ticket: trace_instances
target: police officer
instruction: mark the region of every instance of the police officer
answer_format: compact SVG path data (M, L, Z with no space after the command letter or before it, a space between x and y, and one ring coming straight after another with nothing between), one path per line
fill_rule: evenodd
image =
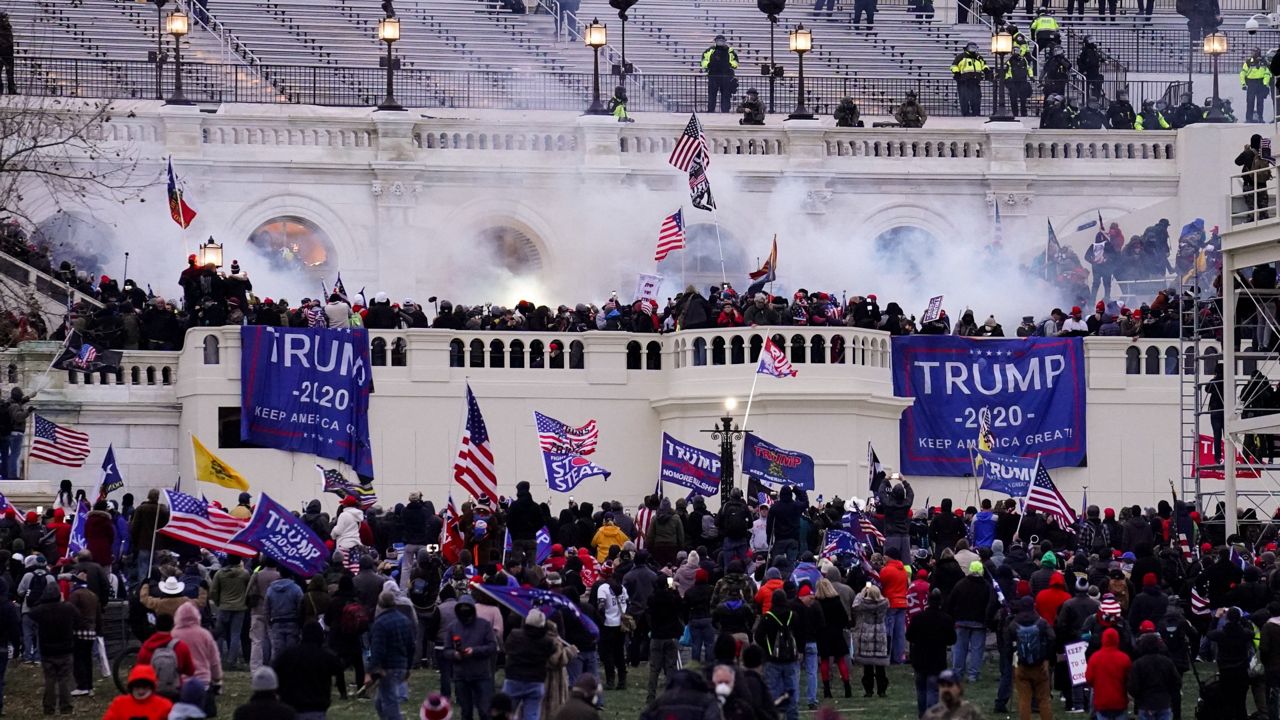
M612 115L620 122L625 122L629 123L634 121L628 114L626 106L628 99L624 86L620 85L614 87L614 92L608 103L607 108L608 112Z
M1053 48L1045 67L1043 75L1044 91L1046 95L1065 95L1066 87L1071 75L1071 65L1065 55L1065 51L1060 45Z
M988 68L984 60L977 52L977 43L968 42L964 51L956 56L950 69L956 82L961 116L980 116L982 96L981 82L988 73Z
M1104 77L1101 71L1101 67L1103 60L1103 54L1090 36L1086 35L1077 59L1077 67L1080 73L1085 76L1088 84L1090 98L1102 97Z
M1245 60L1239 73L1242 90L1246 90L1246 122L1263 122L1264 112L1264 101L1268 95L1272 79L1272 75L1260 49L1255 46Z
M735 71L739 64L736 50L728 45L726 38L723 34L714 36L714 45L706 49L702 55L701 66L706 72L708 77L708 113L716 112L716 99L718 93L720 112L729 112L731 97L736 88Z
M765 113L763 105L759 99L757 90L753 88L746 90L746 96L739 105L738 110L743 116L739 121L740 125L765 125Z
M858 107L851 97L845 97L840 101L833 114L835 121L836 127L863 127L864 123L860 119L860 112Z
M905 100L894 110L894 118L902 128L922 128L927 119L927 114L924 109L917 101L917 93L909 89L905 95Z
M1105 128L1106 118L1098 106L1098 100L1090 96L1086 101L1086 106L1079 113L1076 119L1076 126L1080 129L1100 129Z
M1060 43L1059 25L1051 8L1042 7L1037 11L1037 16L1030 25L1030 31L1035 42L1046 54Z
M1183 93L1180 97L1180 104L1171 110L1167 119L1174 128L1181 128L1203 121L1203 109L1192 101L1192 93Z
M1071 128L1070 117L1064 105L1063 96L1056 94L1048 94L1046 98L1040 121L1040 128L1060 130Z
M1170 129L1170 125L1160 111L1156 109L1154 101L1150 100L1144 100L1142 104L1142 110L1135 119L1133 129L1138 130L1147 130Z
M1010 54L1006 67L1005 86L1009 94L1011 110L1015 117L1022 117L1028 115L1027 104L1032 92L1032 83L1035 77L1034 67L1030 60L1033 56L1015 51Z
M1110 103L1106 111L1107 127L1116 130L1130 130L1134 129L1136 117L1134 109L1128 99L1128 94L1126 90L1119 90L1116 99Z

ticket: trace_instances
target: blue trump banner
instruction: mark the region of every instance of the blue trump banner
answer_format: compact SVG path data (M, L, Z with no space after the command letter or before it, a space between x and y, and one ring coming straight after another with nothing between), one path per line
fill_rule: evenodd
M980 488L1008 495L1017 498L1026 497L1030 484L1036 473L1036 459L1004 455L988 452L977 452L975 456L975 466L982 479Z
M72 522L68 543L66 557L73 557L80 551L87 547L85 529L90 508L88 501L83 499L79 502L76 514Z
M535 535L536 551L536 557L535 562L540 565L545 562L551 553L552 544L550 533L545 525L539 529Z
M547 589L537 588L526 588L518 586L498 586L482 584L472 586L474 590L483 592L508 609L521 617L525 617L530 609L537 607L550 618L558 611L572 615L580 621L586 631L598 638L601 631L592 619L582 613L574 601L565 596Z
M330 554L323 542L310 528L281 505L263 493L247 525L231 539L230 543L242 543L277 561L280 565L303 577L309 577L324 571L327 566Z
M241 380L241 440L261 446L313 454L346 462L361 476L374 476L368 424L369 395L372 387L368 337L366 329L281 328L258 326L242 327Z
M718 454L706 451L679 441L663 432L660 468L660 480L685 487L700 495L709 497L718 494L721 474L721 462Z
M581 455L574 453L552 453L544 452L543 455L548 485L551 490L562 492L570 492L585 478L602 474L607 480L611 472L593 463Z
M1085 460L1086 446L1084 359L1082 338L1029 338L1002 340L926 335L893 338L893 386L895 396L914 399L900 420L901 473L911 475L962 476L973 472L969 450L976 450L982 420L989 415L987 426L995 451L1022 456L1040 455L1046 468L1079 466Z
M742 473L766 483L793 485L809 490L814 489L814 463L812 457L806 454L772 445L751 433L747 433L744 444Z

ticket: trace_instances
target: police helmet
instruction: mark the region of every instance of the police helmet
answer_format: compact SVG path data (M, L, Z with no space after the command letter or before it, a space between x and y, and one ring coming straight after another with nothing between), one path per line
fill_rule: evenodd
M712 40L717 43L727 42L726 36L722 34L717 34Z
M913 90L907 90L905 94L906 99L913 100L917 98L917 93Z
M977 52L977 43L973 42L968 42L965 46L965 50L968 52Z

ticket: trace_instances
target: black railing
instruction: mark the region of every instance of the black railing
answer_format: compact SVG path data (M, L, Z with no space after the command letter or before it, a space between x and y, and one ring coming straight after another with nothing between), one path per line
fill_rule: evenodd
M1122 25L1116 28L1091 28L1079 34L1091 36L1103 51L1124 65L1132 73L1170 73L1184 75L1188 72L1188 55L1190 55L1190 69L1193 74L1212 73L1212 59L1202 52L1202 40L1192 41L1189 32L1170 29L1153 30ZM1228 52L1219 58L1219 68L1224 77L1237 75L1251 48L1258 47L1268 54L1280 39L1280 31L1267 28L1264 23L1263 28L1253 35L1241 30L1223 30L1228 38Z
M185 96L199 103L303 104L342 107L366 107L378 104L385 87L385 71L375 66L361 67L184 63ZM397 72L397 99L406 106L421 108L469 108L531 110L582 110L588 105L591 77L589 73L527 73L503 71L442 71L406 69ZM155 97L154 65L148 62L89 59L30 58L19 61L19 90L29 95L113 99ZM865 115L888 116L909 91L915 91L929 116L950 116L959 114L954 81L942 78L819 76L805 77L806 105L817 114L831 114L842 98L851 97ZM707 77L692 73L665 75L636 74L627 81L630 112L703 112L707 110ZM1106 97L1113 97L1116 87L1128 87L1132 102L1163 96L1170 84L1162 81L1109 82L1105 83ZM777 80L778 111L785 112L796 102L796 77L784 77ZM750 88L767 97L767 79L743 74L735 98L742 98ZM984 84L984 112L989 111L995 95L992 84ZM172 71L167 68L161 93L166 96L172 91ZM1039 113L1038 87L1030 110Z

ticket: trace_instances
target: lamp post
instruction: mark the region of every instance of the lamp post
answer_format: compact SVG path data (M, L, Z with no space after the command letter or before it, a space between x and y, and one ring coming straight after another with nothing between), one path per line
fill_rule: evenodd
M621 57L620 63L612 65L612 74L619 76L619 84L624 85L626 77L634 71L632 64L626 61L626 28L629 17L627 13L630 8L636 4L639 0L609 0L609 5L618 11L618 16L621 22L621 45L620 49Z
M1005 86L1006 58L1013 50L1013 36L1002 27L991 38L991 50L996 60L996 93L993 111L987 122L1011 122L1016 120L1005 103Z
M728 496L734 485L735 469L734 465L735 453L735 441L742 439L747 430L738 426L734 425L732 415L737 403L735 398L729 397L724 402L724 415L719 419L719 423L710 430L702 430L701 432L710 433L713 439L720 441L720 457L721 465L720 488L720 496L722 503Z
M1228 51L1228 43L1227 36L1220 32L1215 32L1205 36L1203 40L1203 52L1211 57L1211 69L1213 77L1213 90L1211 108L1205 115L1205 122L1226 122L1226 118L1221 109L1221 102L1219 93L1218 62L1219 57Z
M609 113L601 102L600 91L599 64L599 50L607 44L607 27L596 18L584 28L584 44L593 49L593 77L592 102L584 114L589 115L605 115Z
M775 99L776 79L784 76L783 68L775 62L775 30L779 20L779 16L785 9L785 0L757 0L757 8L766 15L770 24L770 48L769 63L761 65L761 74L767 78L769 94L768 103L768 111L771 113L775 112Z
M814 120L814 115L810 113L805 105L803 58L804 54L812 49L812 38L811 31L799 24L789 33L789 49L798 55L797 103L794 111L788 116L788 120Z
M157 41L156 50L148 52L148 61L155 63L155 99L163 100L162 79L162 69L167 57L163 44L163 39L165 32L165 21L162 10L169 0L138 0L142 2L148 2L155 5L157 10Z
M182 40L189 32L189 17L178 8L166 18L165 31L174 38L174 85L172 95L165 101L165 105L191 105L194 103L187 99L184 94L180 51Z
M223 263L223 245L215 242L214 238L210 236L205 244L198 246L198 256L200 265L203 266L211 264L217 267L221 267Z
M401 38L401 30L400 19L393 17L387 17L379 21L378 28L378 38L386 44L386 55L381 64L386 66L386 89L385 96L382 101L377 107L377 111L402 111L406 109L398 103L394 95L394 73L399 65L399 60L393 56L393 44Z

